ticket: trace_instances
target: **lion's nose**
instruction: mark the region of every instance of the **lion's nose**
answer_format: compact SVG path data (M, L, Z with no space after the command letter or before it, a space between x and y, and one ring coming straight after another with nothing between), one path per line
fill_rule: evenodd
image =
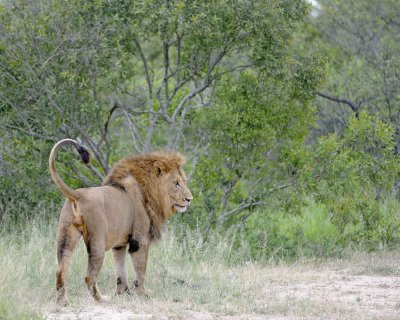
M185 197L185 199L189 204L193 199L193 197L187 198L189 197Z

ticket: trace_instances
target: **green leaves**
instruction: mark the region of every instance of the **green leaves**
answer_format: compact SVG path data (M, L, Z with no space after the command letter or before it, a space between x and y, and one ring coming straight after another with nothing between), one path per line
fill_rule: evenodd
M209 144L207 151L207 166L197 169L195 179L204 194L204 201L212 202L218 204L212 209L221 214L217 221L237 221L242 217L240 208L254 208L253 204L260 205L271 196L271 190L280 183L283 177L279 167L279 162L282 152L294 145L304 143L304 138L312 121L310 114L312 110L305 99L300 103L292 97L287 87L279 87L282 79L268 78L268 82L264 81L265 77L258 77L255 72L243 72L237 77L226 77L220 82L213 101L213 107L198 112L196 127L201 128ZM222 192L214 193L217 184ZM210 172L214 172L212 181L209 179ZM294 84L288 80L289 86ZM216 219L215 213L211 218Z
M380 201L395 186L398 164L397 152L399 141L398 111L400 99L398 84L399 51L398 18L393 12L394 0L386 0L379 3L335 0L320 1L321 10L307 22L310 6L306 1L223 0L219 1L185 0L91 1L18 1L0 4L0 115L2 181L0 186L5 198L19 192L13 181L27 174L25 185L29 191L19 195L24 203L38 204L43 189L53 186L46 172L48 152L54 141L65 137L78 138L93 151L93 161L91 169L80 167L70 152L65 153L59 166L65 180L73 186L96 185L114 162L130 153L159 148L179 149L188 156L193 191L197 196L193 208L196 214L184 217L194 226L199 220L206 230L214 225L241 224L260 208L272 207L283 215L273 221L278 243L292 227L287 243L294 245L298 235L316 244L344 234L344 238L377 238L385 225L378 214ZM267 211L251 228L268 225ZM324 237L318 237L318 227L323 231ZM287 214L294 214L290 221L285 220Z
M398 74L399 64L400 37L398 30L399 19L398 14L399 4L392 0L388 0L376 2L370 1L350 1L336 0L334 1L319 1L320 9L315 17L310 18L316 29L309 32L315 32L316 36L308 47L311 48L317 46L321 47L328 58L328 65L326 82L319 90L329 93L333 96L346 99L352 102L358 109L374 115L379 115L385 122L390 123L398 130L400 122L399 115L399 78ZM352 111L347 105L341 105L336 102L319 98L318 103L319 110L322 115L320 132L325 133L334 131L342 134L347 126L347 118ZM399 136L396 132L395 139L399 146Z
M297 173L296 191L303 195L312 195L315 200L326 205L328 210L332 213L331 221L343 236L339 241L343 244L347 244L352 241L358 242L368 239L375 243L379 242L379 237L375 232L376 228L381 228L383 221L383 217L379 215L379 209L383 199L390 193L394 185L400 163L398 157L393 153L394 141L394 132L393 128L377 118L361 113L358 119L354 118L349 121L349 127L342 138L334 134L321 138L312 146L308 149L308 153L301 153L297 152L297 156L302 158L293 164ZM302 204L293 207L295 212L301 208Z

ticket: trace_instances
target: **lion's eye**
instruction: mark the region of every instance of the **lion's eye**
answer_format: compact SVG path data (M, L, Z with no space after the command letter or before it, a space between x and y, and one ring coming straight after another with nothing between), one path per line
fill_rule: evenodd
M175 183L176 187L180 187L180 185L178 181Z

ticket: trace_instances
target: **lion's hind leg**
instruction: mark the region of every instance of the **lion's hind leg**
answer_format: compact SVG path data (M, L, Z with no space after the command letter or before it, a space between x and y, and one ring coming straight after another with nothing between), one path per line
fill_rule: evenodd
M129 294L128 282L127 275L125 258L126 256L126 246L120 246L122 247L117 247L113 248L113 252L114 260L117 276L117 285L115 294L121 294L125 292Z
M66 291L66 279L69 263L74 249L81 236L81 234L77 228L71 224L72 225L66 226L61 226L58 231L57 242L57 248L58 270L56 276L56 285L57 295L56 300L57 304L65 306L67 304Z
M97 277L99 273L103 263L105 255L105 243L103 239L99 239L99 237L92 237L86 244L88 255L88 264L87 273L85 279L85 281L90 292L94 299L100 302L108 299L102 295L97 285Z

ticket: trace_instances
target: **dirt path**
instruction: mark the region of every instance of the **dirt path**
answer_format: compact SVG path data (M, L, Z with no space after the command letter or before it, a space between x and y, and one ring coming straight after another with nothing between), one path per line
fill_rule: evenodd
M111 319L127 320L132 319L281 319L400 319L400 270L394 261L389 265L378 264L374 266L371 261L367 261L360 265L354 265L350 266L333 264L320 266L307 265L283 266L262 268L255 266L228 269L227 274L237 274L236 279L243 284L241 292L233 294L236 298L227 293L220 294L220 301L212 303L207 301L200 303L193 303L195 298L177 302L169 300L155 298L145 301L137 298L112 301L105 305L94 304L91 300L87 300L88 305L57 309L53 306L46 309L45 316L48 320L79 319L83 320L94 319L100 320Z
M320 313L333 319L400 319L400 277L376 275L355 275L349 276L342 272L331 272L311 273L300 275L295 273L294 276L298 278L294 281L284 281L272 282L271 286L264 288L266 296L273 295L279 297L282 302L286 301L288 305L288 309L291 309L290 305L299 307L299 319L304 317L314 319L320 319ZM291 315L278 317L280 319L289 319L296 318L295 313Z

